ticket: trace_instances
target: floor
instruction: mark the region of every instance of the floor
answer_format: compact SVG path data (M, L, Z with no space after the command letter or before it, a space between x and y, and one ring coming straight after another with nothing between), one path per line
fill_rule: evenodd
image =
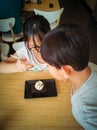
M64 11L61 18L60 23L76 23L81 25L85 27L85 29L87 29L89 35L90 43L90 61L91 61L97 64L97 23L92 16L92 14L90 10L89 11L87 7L84 3L84 2L81 1L83 0L59 0L60 6L63 7L64 7Z

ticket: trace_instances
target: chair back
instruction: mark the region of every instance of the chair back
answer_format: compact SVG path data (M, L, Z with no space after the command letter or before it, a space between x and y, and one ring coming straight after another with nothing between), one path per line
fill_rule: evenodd
M9 31L11 31L11 34L14 42L16 42L14 33L13 28L13 27L15 23L15 18L14 17L10 17L12 18L0 19L0 31L1 33ZM2 39L6 39L6 37L4 38L3 34L2 36Z
M15 42L23 38L23 34L19 35L15 35L13 29L13 28L15 24L15 18L14 17L10 17L12 18L0 19L0 31L2 34L2 42L3 41L8 42L6 43ZM11 31L11 35L9 35L3 34L4 32L8 32L6 31Z
M10 25L13 27L15 23L15 18L13 16L12 18L0 19L0 32L6 32L10 30L11 30Z
M44 11L36 9L33 10L36 15L41 15L45 17L48 21L50 23L51 29L55 28L59 23L61 15L64 9L65 8L61 8L61 9L55 11L51 11L47 12L49 11Z

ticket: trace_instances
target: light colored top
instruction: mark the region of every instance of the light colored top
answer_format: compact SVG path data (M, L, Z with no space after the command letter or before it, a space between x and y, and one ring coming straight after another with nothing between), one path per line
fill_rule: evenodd
M71 101L72 103L72 111L75 118L79 123L85 130L97 130L97 65L90 63L89 64L89 65L91 69L91 74L87 81L82 85L76 93L72 95Z
M28 58L26 59L34 65L34 67L29 70L33 70L35 71L42 70L47 70L47 65L45 64L40 63L36 58L33 51L32 50L30 51L25 47L21 48L20 49L16 51L17 55L21 58L25 58L23 57Z

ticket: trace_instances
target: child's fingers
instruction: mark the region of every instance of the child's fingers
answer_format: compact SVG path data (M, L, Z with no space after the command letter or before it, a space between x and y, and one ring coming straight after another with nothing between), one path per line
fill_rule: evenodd
M27 70L32 69L30 68L35 67L31 64L27 64L26 66Z

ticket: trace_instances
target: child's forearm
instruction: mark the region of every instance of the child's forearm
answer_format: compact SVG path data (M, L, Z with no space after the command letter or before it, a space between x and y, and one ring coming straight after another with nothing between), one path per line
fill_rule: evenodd
M1 62L0 65L0 73L7 73L18 72L18 70L16 66L16 63L11 63Z

